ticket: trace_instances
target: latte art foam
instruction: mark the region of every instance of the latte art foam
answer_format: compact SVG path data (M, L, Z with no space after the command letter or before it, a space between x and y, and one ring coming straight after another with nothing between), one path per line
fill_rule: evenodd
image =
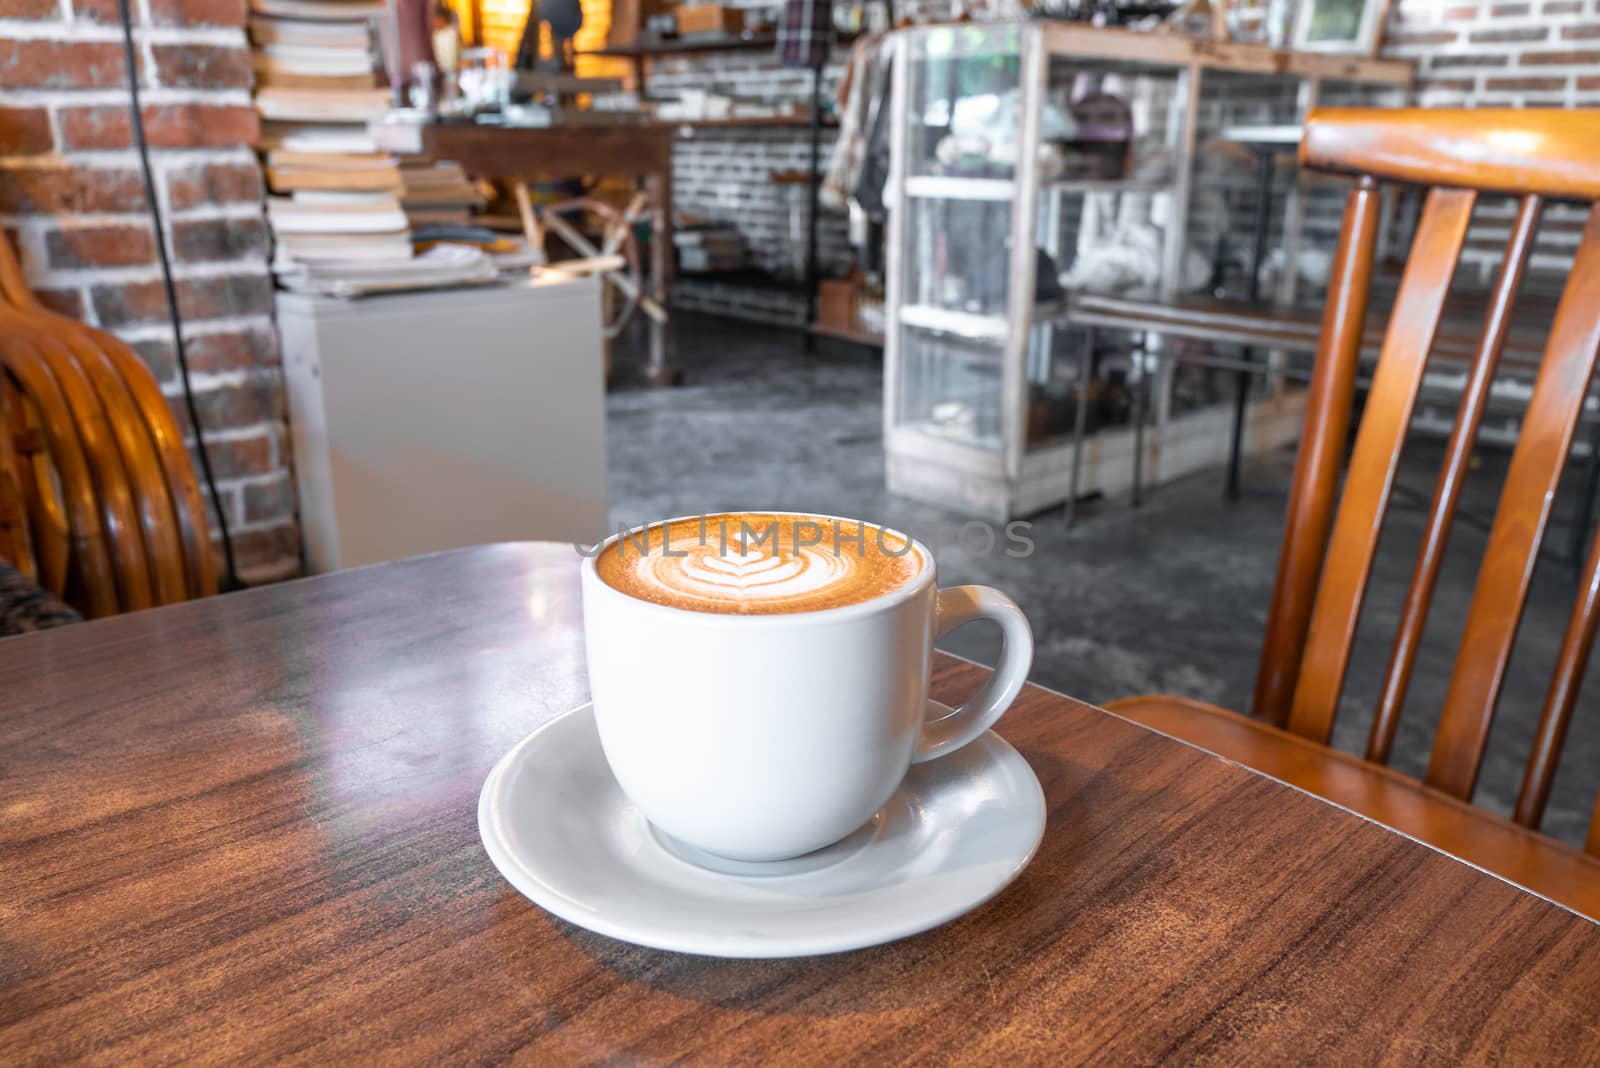
M773 614L815 611L868 601L909 584L926 564L920 551L902 535L883 528L847 520L763 513L736 513L657 524L609 544L596 559L597 573L607 585L644 601L691 610L732 614Z

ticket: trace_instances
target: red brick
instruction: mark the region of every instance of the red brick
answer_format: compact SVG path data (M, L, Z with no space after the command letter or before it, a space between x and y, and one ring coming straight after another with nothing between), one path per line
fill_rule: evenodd
M249 376L242 383L197 391L194 397L201 425L208 431L248 427L264 423L281 423L288 417L282 375L274 371ZM182 397L171 397L168 402L180 427L187 436L189 425Z
M1505 18L1531 15L1532 7L1530 3L1508 3L1494 5L1491 9L1491 15L1496 18Z
M1546 39L1548 32L1548 27L1523 27L1515 28L1473 31L1468 35L1472 43L1513 43L1539 41Z
M1448 21L1465 21L1475 19L1479 9L1475 6L1469 5L1467 6L1455 6L1442 11L1442 18Z
M259 135L259 119L254 109L244 106L165 105L142 108L146 140L151 148L233 147L253 144ZM63 108L59 114L63 150L128 148L133 145L130 117L127 109L114 105Z
M118 0L71 0L75 18L89 20L107 24L117 24L119 20ZM130 14L137 25L142 19L142 13L137 0L129 0Z
M1509 62L1509 56L1505 54L1484 54L1462 53L1460 54L1435 56L1428 59L1428 67L1432 70L1485 67L1506 67Z
M29 108L0 108L0 154L7 155L37 154L51 152L53 145L47 110L30 106Z
M1581 91L1587 91L1600 90L1600 75L1594 76L1584 76L1577 79L1577 89Z
M1475 81L1470 78L1419 78L1416 83L1417 92L1423 92L1427 91L1469 93L1475 88Z
M178 26L217 26L240 27L245 25L247 13L247 0L149 0L152 25L163 27ZM80 19L95 21L105 25L119 24L118 0L71 0L75 16ZM140 0L128 0L136 23L142 19Z
M1458 39L1458 31L1446 30L1400 32L1389 34L1385 39L1385 45L1435 45L1453 43Z
M168 172L168 199L173 211L181 211L208 204L259 203L264 195L259 168L254 162L204 164Z
M1541 6L1541 13L1545 15L1559 15L1580 13L1583 8L1582 0L1549 0Z
M250 88L252 71L247 48L207 45L152 45L159 85L172 87L210 89Z
M26 167L14 167L0 170L0 213L24 214L29 213L59 214L140 211L147 207L142 179L135 170L43 165Z
M1561 31L1561 37L1566 40L1583 40L1600 38L1600 23L1593 23L1583 25L1563 27Z
M269 314L272 308L271 284L264 274L232 275L182 280L177 283L179 311L185 321L196 321L232 315ZM163 285L159 280L124 284L102 284L91 287L91 298L100 322L110 328L136 323L165 321L169 314Z
M1529 92L1558 92L1566 88L1567 77L1506 77L1486 79L1485 89L1493 91Z
M295 501L293 485L286 472L280 477L272 480L247 484L243 488L243 518L246 523L257 523L293 514Z
M120 44L113 42L66 41L0 38L0 88L61 89L113 88L126 84L123 52Z
M275 436L270 430L263 431L243 437L218 441L211 433L207 434L207 451L215 477L221 482L242 478L263 476L281 468L274 461L273 441Z
M153 22L157 25L214 26L242 27L246 24L247 12L246 0L148 0Z
M44 305L54 311L80 320L84 319L84 300L80 290L35 289L35 294Z
M211 373L277 366L279 362L276 334L268 327L251 330L207 333L189 339L186 351L192 371Z
M188 262L231 261L253 257L264 257L267 251L267 231L265 223L260 219L213 219L175 222L172 229L174 251L179 260Z
M151 230L146 226L109 225L105 226L82 226L52 230L46 234L45 244L49 266L54 269L130 266L154 262L156 252Z
M159 27L184 26L244 26L247 14L247 0L149 0L150 24ZM118 0L71 0L75 17L108 25L117 25L119 21ZM139 0L129 0L130 10L137 24L144 20Z
M291 521L268 529L234 533L232 538L238 568L253 580L258 573L264 572L274 578L290 577L300 571L300 535L298 526ZM219 573L222 564L219 557Z
M59 19L61 12L59 0L6 0L5 17L24 19Z
M1588 49L1551 52L1522 53L1519 64L1526 66L1558 65L1562 66L1575 65L1584 65L1600 63L1600 49Z

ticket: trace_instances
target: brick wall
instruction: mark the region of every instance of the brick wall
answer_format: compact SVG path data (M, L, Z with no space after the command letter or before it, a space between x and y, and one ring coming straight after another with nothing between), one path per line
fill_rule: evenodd
M275 332L260 173L250 146L259 132L250 97L250 64L244 36L245 0L132 0L145 121L174 264L199 414L246 581L292 574L300 565L283 387ZM0 0L0 224L18 243L30 281L53 306L113 331L131 344L153 369L183 422L172 337L136 153L131 148L124 64L116 0Z
M1600 0L1525 0L1473 3L1468 0L1399 0L1391 12L1384 54L1413 59L1418 64L1417 103L1431 107L1489 106L1544 107L1600 106ZM1529 274L1548 284L1565 277L1581 231L1584 211L1571 205L1554 205L1546 210ZM1490 283L1503 251L1515 209L1507 200L1490 200L1477 210L1462 263L1484 284Z
M810 130L802 126L787 128L699 128L673 147L674 210L689 216L735 224L743 235L753 265L783 281L797 282L804 276L806 191L804 185L782 185L771 181L773 172L804 171L809 164ZM812 75L809 69L780 66L770 53L743 52L663 59L657 63L647 83L652 94L666 94L681 88L697 88L780 105L810 106ZM677 306L722 312L761 321L796 324L804 321L805 299L798 287L729 286L681 274L674 282L674 302ZM819 258L824 274L842 272L853 261L843 213L825 212L819 219ZM840 48L824 69L822 93L830 101L836 92L848 50ZM820 158L824 167L831 155L835 130L822 131Z

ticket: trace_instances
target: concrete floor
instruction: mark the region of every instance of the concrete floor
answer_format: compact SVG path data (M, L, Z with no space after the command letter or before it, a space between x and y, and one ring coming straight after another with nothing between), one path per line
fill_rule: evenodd
M1034 551L1021 558L958 537L963 517L886 493L881 436L881 367L865 350L830 346L815 356L802 355L796 333L680 314L673 346L686 383L675 390L650 390L630 381L628 352L618 354L622 381L607 401L610 493L614 526L702 512L772 508L855 516L905 529L935 549L941 584L985 583L1008 592L1023 606L1036 632L1033 681L1093 703L1150 691L1176 693L1243 710L1249 703L1274 575L1293 456L1287 451L1247 467L1244 500L1223 502L1220 471L1160 488L1136 511L1124 501L1091 501L1069 531L1060 510L1034 517L1026 532ZM1399 483L1416 491L1396 498L1382 541L1335 732L1336 746L1361 751L1437 473L1439 445L1419 439L1405 449ZM1548 561L1538 567L1475 800L1494 811L1510 812L1576 586L1571 567ZM1391 763L1407 774L1422 773L1486 539L1482 530L1457 522ZM1591 669L1562 760L1544 830L1581 844L1600 784L1600 671ZM1491 517L1506 457L1487 452L1467 483L1468 509ZM941 644L976 659L993 663L998 639L971 626ZM1574 495L1570 474L1557 505L1553 544L1564 551Z

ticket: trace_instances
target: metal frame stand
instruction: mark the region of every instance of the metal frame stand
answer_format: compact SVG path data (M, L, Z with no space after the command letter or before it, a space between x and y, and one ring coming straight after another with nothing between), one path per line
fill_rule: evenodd
M809 121L809 167L807 180L808 200L805 275L806 311L801 337L804 352L812 352L815 348L815 337L810 328L816 322L820 276L818 229L820 209L820 164L822 117L822 84L825 59L819 59L812 68L812 80Z
M1247 285L1248 299L1252 305L1260 302L1260 271L1265 259L1270 228L1270 214L1275 163L1275 154L1269 146L1257 150L1256 197L1252 236L1253 240ZM1246 368L1237 372L1235 398L1226 483L1226 498L1236 502L1240 496L1240 475L1243 441L1253 369ZM1256 364L1254 348L1244 347L1241 353L1242 361L1248 365Z
M1087 435L1088 394L1093 378L1096 331L1095 327L1084 327L1080 357L1075 422L1073 432L1073 452L1065 519L1066 525L1070 530L1075 521L1083 458L1082 454Z

